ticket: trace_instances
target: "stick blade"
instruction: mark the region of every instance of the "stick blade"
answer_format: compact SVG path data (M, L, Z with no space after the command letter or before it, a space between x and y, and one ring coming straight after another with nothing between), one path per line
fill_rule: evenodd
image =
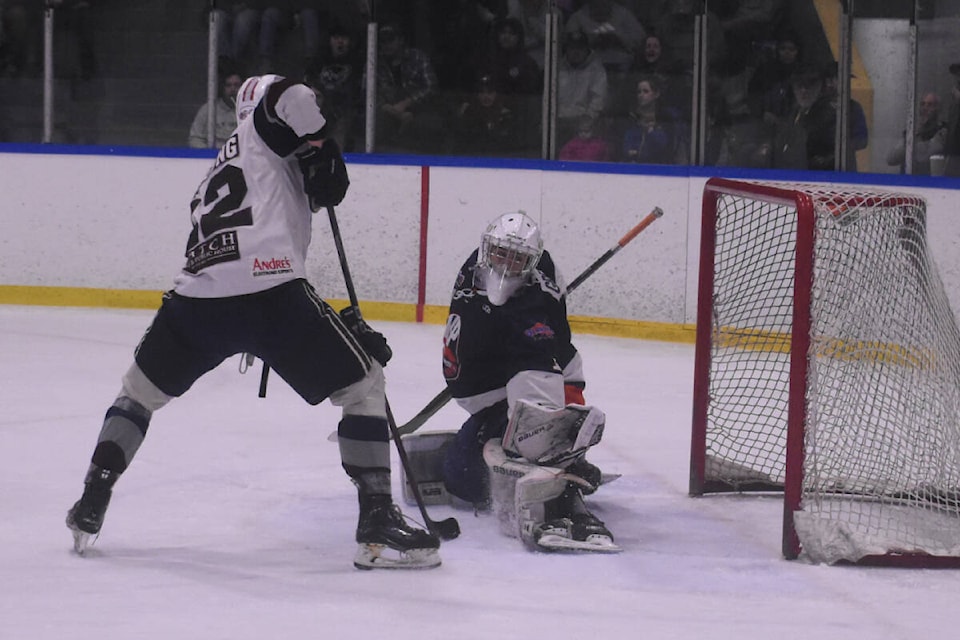
M431 523L436 534L443 540L452 540L458 538L461 532L459 524L456 519L451 517L440 521L435 521Z

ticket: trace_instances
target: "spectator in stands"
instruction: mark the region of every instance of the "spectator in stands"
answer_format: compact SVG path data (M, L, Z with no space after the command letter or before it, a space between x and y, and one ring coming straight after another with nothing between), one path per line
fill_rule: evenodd
M675 110L660 103L661 84L657 75L641 76L636 85L635 107L630 111L628 124L622 136L621 151L621 159L628 162L648 164L675 164L684 162L687 156L683 141L678 115Z
M263 0L221 0L214 9L217 19L217 39L218 65L221 75L230 69L235 69L248 63L247 57L258 38L261 14L263 7Z
M518 147L520 141L515 116L499 91L495 79L491 76L484 76L477 82L475 94L460 106L454 117L449 152L462 155L491 156L511 155Z
M614 0L585 0L583 6L572 14L566 23L565 32L581 31L586 34L591 48L596 52L608 73L625 72L633 65L635 52L640 49L646 36L645 29L631 12Z
M536 63L526 52L524 45L524 32L522 24L516 18L505 18L499 20L494 24L491 38L476 62L478 77L487 76L493 77L501 91L508 95L518 96L541 95L543 83L542 73Z
M727 47L726 54L727 58L726 63L727 69L735 74L750 64L755 51L766 41L773 39L784 18L786 7L786 0L724 0L712 4L717 12Z
M941 119L941 101L938 94L931 92L927 92L920 99L917 111L916 124L913 140L913 161L911 174L916 175L930 175L930 156L943 154L947 133L947 123ZM901 166L905 164L906 149L905 140L887 152L886 161L889 166Z
M661 102L676 109L682 113L689 111L691 107L692 89L692 79L691 70L681 69L665 50L659 34L650 33L645 37L644 45L637 53L632 69L635 78L644 75L656 75L660 77L662 86ZM627 95L622 96L622 103L627 104L632 104L634 99L635 84L631 82Z
M597 119L588 115L583 115L579 121L576 135L565 143L558 155L558 159L573 161L588 161L603 162L612 159L608 141L599 131L600 127Z
M847 161L845 171L857 171L856 152L865 149L868 145L869 140L868 127L864 110L859 102L851 98L848 103L848 120ZM823 79L823 93L835 110L839 108L839 88L838 65L835 61L825 64L822 71Z
M526 52L536 63L541 71L544 67L544 62L546 31L546 21L549 10L549 0L507 0L507 16L519 21L525 34L523 46Z
M236 98L244 77L235 72L226 72L223 78L219 97L215 102L215 132L214 147L220 149L233 132L237 125L236 108ZM204 103L198 109L189 132L188 145L193 148L208 148L208 125L209 103Z
M677 72L675 64L664 51L663 44L659 35L655 33L650 33L645 37L643 46L637 50L632 69L641 74L655 74L665 77Z
M607 104L607 74L600 59L591 49L586 35L580 31L566 33L564 37L563 54L558 64L557 109L557 139L562 141L570 139L576 131L581 117L585 115L597 118L603 114Z
M302 31L303 41L303 70L315 66L321 43L321 13L325 7L325 0L266 0L262 14L259 41L260 62L258 72L263 73L274 73L279 71L277 56L284 33L298 28Z
M833 171L835 166L835 147L836 113L828 98L822 94L823 83L821 71L813 66L802 66L794 72L791 82L795 105L785 118L779 120L774 130L771 160L773 167L785 169L816 170Z
M478 77L488 76L492 77L507 107L514 115L518 131L523 133L526 145L538 148L539 132L542 109L543 73L534 60L528 55L524 46L524 32L522 24L517 19L507 17L495 22L490 40L482 55L473 65L478 73Z
M362 82L365 60L357 45L360 37L338 23L329 28L328 44L321 50L317 65L307 70L305 76L305 82L323 96L323 114L327 121L329 129L328 137L334 138L345 152L355 151L355 142L357 115L363 112L364 95Z
M438 141L442 126L436 106L437 79L430 58L420 49L406 45L404 37L396 25L389 23L380 26L378 34L377 103L377 144L411 149L428 150Z
M944 175L954 177L960 177L960 63L950 64L949 70L954 82L952 93L953 102L948 113L948 126L944 149L945 161L945 168Z
M715 162L716 166L723 166L749 168L769 168L771 164L771 143L766 127L758 117L748 112L733 115L720 125L720 141Z
M751 112L764 118L767 123L772 125L780 118L789 113L794 105L791 78L796 69L800 67L803 61L801 42L797 34L790 30L784 30L777 35L775 50L772 57L762 59L749 81L747 92Z
M663 8L657 22L651 29L660 36L662 45L669 57L688 73L692 73L695 61L696 34L695 29L696 19L699 14L699 0L669 0ZM711 69L723 63L726 49L724 35L718 17L708 6L705 23L707 34L707 63Z

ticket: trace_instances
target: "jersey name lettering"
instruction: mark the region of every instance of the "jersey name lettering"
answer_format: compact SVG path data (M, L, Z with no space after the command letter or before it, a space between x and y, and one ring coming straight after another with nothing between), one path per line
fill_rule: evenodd
M238 157L240 153L238 137L237 133L234 132L219 151L214 167L216 167L234 158Z

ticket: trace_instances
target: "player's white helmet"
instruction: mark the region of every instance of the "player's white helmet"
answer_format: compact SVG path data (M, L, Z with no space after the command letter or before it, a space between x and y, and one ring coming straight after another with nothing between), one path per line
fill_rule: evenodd
M522 211L504 213L489 224L481 236L478 263L488 298L492 304L499 306L505 303L525 281L533 271L537 264L543 251L543 243L538 225Z
M269 86L283 77L272 73L259 76L252 76L246 79L242 84L238 92L236 100L236 113L238 123L241 122L252 113Z

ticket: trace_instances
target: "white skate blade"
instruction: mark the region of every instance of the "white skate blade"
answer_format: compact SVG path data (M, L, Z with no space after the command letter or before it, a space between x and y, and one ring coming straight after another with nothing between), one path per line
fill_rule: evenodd
M95 537L91 534L81 531L78 529L71 528L74 542L73 547L74 552L78 555L83 556L91 545Z
M614 543L609 537L595 534L588 536L586 540L581 541L557 534L546 533L535 542L537 549L549 551L572 552L617 553L621 552L622 548Z
M600 481L601 486L613 482L623 476L619 473L602 473L601 478L601 483Z
M581 485L585 487L593 487L586 479L571 473L562 473L560 477L562 477L573 482ZM600 482L597 488L610 483L622 477L622 474L616 473L602 473L601 476Z
M433 548L419 549L412 549L404 551L395 550L385 545L366 543L360 543L354 559L354 566L359 569L367 570L378 569L428 569L440 566L441 560L437 549Z

